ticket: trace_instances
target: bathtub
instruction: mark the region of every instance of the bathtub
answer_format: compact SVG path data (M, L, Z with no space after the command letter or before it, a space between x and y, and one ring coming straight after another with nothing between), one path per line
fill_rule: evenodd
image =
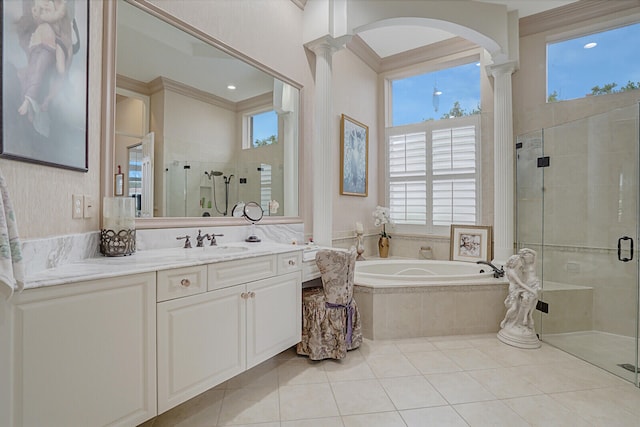
M448 261L392 259L356 261L354 295L361 315L363 335L370 339L391 339L466 334L496 333L505 313L504 301L508 291L508 281L504 278L494 278L490 267L473 263Z
M464 284L472 285L477 284L502 282L493 278L493 271L489 266L466 262L426 260L405 260L395 259L393 260L380 260L360 261L356 263L355 278L355 283L365 286L380 287L390 287L414 285L421 286Z

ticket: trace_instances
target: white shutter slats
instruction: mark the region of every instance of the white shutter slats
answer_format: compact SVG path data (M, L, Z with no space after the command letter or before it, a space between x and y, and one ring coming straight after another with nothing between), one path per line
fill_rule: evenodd
M453 223L474 225L477 220L478 173L477 158L478 135L476 130L480 123L474 119L475 124L469 125L469 118L463 118L463 123L451 118L444 123L426 122L408 129L399 127L388 129L388 156L389 200L390 209L393 220L400 224L407 224L433 226L448 226ZM435 128L439 126L449 126L445 128Z
M476 143L475 126L465 126L456 128L439 129L432 132L432 154L433 174L436 175L475 173L476 151Z
M426 132L416 132L390 136L389 141L389 189L390 213L391 217L396 223L413 224L426 224L426 200L426 175L427 171Z
M445 226L454 223L471 225L476 223L476 137L475 126L461 126L435 130L432 133L432 161L434 178L432 184L433 216L433 225Z

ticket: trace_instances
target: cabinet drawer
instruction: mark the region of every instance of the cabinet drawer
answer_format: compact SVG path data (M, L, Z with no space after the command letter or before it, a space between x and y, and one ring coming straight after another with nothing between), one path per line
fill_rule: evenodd
M315 279L321 277L320 271L317 265L315 260L311 261L307 261L303 262L303 270L302 281L304 282Z
M278 275L286 274L290 272L299 271L302 269L302 251L297 251L295 252L284 253L278 255Z
M159 302L204 292L207 290L207 266L196 266L160 271L157 272L157 301Z
M270 277L276 275L277 271L277 259L276 255L256 257L213 264L208 265L208 290L213 290Z

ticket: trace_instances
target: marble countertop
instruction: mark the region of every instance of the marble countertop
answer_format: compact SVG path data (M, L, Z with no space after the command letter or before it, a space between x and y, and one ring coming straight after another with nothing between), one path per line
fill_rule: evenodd
M190 266L201 265L260 256L298 251L302 251L306 246L263 241L258 243L248 243L242 242L232 243L216 246L195 247L188 249L180 248L158 249L138 251L129 256L115 257L100 256L93 258L89 258L32 274L27 276L24 290L42 287L135 274Z

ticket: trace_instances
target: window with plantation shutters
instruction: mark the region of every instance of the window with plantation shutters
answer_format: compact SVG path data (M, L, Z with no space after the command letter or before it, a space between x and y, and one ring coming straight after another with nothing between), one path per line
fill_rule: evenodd
M261 164L259 169L260 173L260 204L264 212L270 213L269 204L271 200L272 194L272 168L270 164L265 164Z
M392 219L398 224L425 224L427 217L427 199L426 190L427 174L426 161L427 157L426 142L426 131L402 133L389 136L389 154L388 158L389 182L389 206Z
M476 223L476 125L464 126L432 130L432 199L433 203L432 216L433 226L447 226L451 224L465 224L472 225Z
M451 224L476 224L479 208L477 197L479 193L479 116L469 116L433 122L429 121L414 125L387 128L388 158L388 197L392 220L399 224L426 226L429 231L437 231L439 227L447 227Z

